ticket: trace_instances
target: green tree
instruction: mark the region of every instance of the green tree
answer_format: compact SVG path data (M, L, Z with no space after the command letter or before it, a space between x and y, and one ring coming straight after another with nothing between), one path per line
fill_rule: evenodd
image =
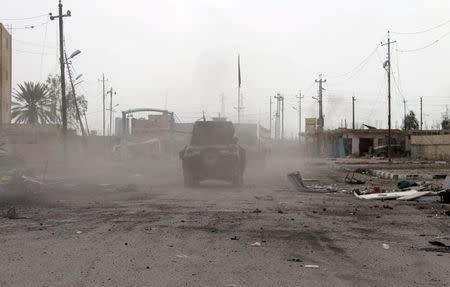
M48 90L46 85L42 83L25 82L22 84L18 84L18 88L14 90L12 108L12 117L15 123L40 124L52 123L55 120L54 115L51 110L51 105L52 105Z
M52 100L52 110L55 115L56 122L60 124L62 123L61 112L61 83L59 75L51 75L51 74L47 77L46 84L49 91L49 95ZM68 81L66 84L67 112L67 119L68 125L74 128L78 127L77 114L76 112L75 101L71 87ZM80 116L83 116L87 111L87 101L83 95L77 95L77 101L78 107L80 111Z
M441 126L443 130L450 130L450 119L448 115L444 115L442 118Z
M419 128L419 124L415 114L413 111L410 111L409 114L407 114L404 120L403 127L407 130L418 130Z

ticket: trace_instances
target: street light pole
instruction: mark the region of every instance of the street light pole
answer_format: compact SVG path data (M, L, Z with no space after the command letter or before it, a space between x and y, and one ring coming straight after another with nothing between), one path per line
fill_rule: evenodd
M63 14L62 10L63 6L60 0L59 0L58 9L58 16L53 16L50 12L50 20L54 20L55 18L59 18L59 48L60 56L61 90L61 111L63 130L62 128L63 138L64 167L67 168L67 114L66 89L65 83L64 50L64 44L63 21L63 17L71 17L71 12L68 10L66 14Z
M72 75L70 67L69 59L71 59L75 56L79 54L81 52L78 50L74 53L68 58L66 52L65 55L65 59L66 61L69 78L71 84L73 96L74 98L74 104L76 109L77 119L79 122L80 127L82 134L83 137L87 136L86 135L81 117L80 111L79 108L77 101L76 95L75 88L73 81Z

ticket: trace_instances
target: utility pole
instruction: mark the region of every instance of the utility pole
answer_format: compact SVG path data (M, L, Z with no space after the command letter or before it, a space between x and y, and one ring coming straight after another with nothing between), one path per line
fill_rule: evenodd
M283 97L279 94L281 93L277 93L277 95L273 97L278 101L276 101L277 105L276 110L275 129L275 139L280 139L280 109L281 97Z
M238 123L242 122L241 121L241 109L243 109L242 105L241 92L241 79L240 62L240 55L238 55L238 104L237 108L238 114Z
M299 144L303 143L302 142L301 137L302 118L301 111L301 100L305 97L301 95L301 91L299 91L299 95L297 96L298 102L298 118L299 116L298 123L298 130Z
M50 17L50 20L59 19L59 39L60 69L61 77L60 75L61 87L61 111L63 130L62 128L63 138L64 167L66 168L67 166L67 114L66 89L65 82L64 49L64 44L63 21L63 17L71 17L71 13L69 9L65 15L62 11L63 7L61 0L59 0L58 9L58 16L53 16L52 13L49 13Z
M284 110L285 112L284 105L284 96L281 96L282 113L282 119L281 123L282 127L281 132L281 139L284 140L285 131L284 128L284 113L285 115Z
M270 97L269 112L269 123L270 137L271 139L272 133L272 97Z
M320 84L319 85L318 96L319 110L318 127L319 125L320 132L322 132L324 128L323 106L323 92L324 88L323 87L323 83L326 83L326 79L322 79L322 73L321 75L320 73L318 81L316 78L315 82Z
M112 119L113 109L112 102L113 92L113 88L111 86L110 91L106 92L110 94L110 117L109 132L109 136L112 136ZM117 93L115 92L113 93L115 94Z
M355 102L356 100L354 96L352 98L352 129L355 130Z
M388 78L388 155L389 163L392 163L391 150L391 59L390 46L391 44L397 42L395 41L391 42L390 37L390 33L388 30L387 43L381 43L382 47L383 46L387 45L388 50L387 53L387 59L384 63L382 67L386 69Z
M421 96L420 99L420 129L421 131L423 126L422 115L423 117L422 107L423 101Z
M101 135L105 136L105 129L106 131L105 126L105 96L106 98L105 89L105 77L103 72L102 79L103 93L103 102L102 100L103 104L102 108L103 118L103 134Z
M404 121L403 126L404 124L404 128L405 132L407 130L406 123L406 117L407 119L406 110L406 102L407 102L404 98L403 101L402 100L404 107Z

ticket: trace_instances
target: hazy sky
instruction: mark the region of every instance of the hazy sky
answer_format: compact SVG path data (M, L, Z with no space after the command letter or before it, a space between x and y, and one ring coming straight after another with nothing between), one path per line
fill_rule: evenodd
M173 111L185 122L199 118L204 110L207 116L216 116L220 109L219 94L225 93L227 117L236 120L237 92L237 55L241 54L242 90L244 97L244 120L268 125L269 111L269 99L279 92L285 95L287 136L296 133L298 128L298 113L292 107L297 105L296 95L300 89L304 94L303 117L318 116L317 102L311 97L317 95L317 85L313 83L320 73L327 79L324 106L326 128L338 127L344 118L351 126L351 96L356 95L356 121L385 127L387 123L387 95L386 74L382 67L387 47L377 47L381 40L385 41L387 29L396 32L413 32L425 30L450 20L450 0L402 0L390 1L346 0L298 1L194 0L139 1L97 0L85 1L63 0L64 10L70 9L73 15L65 20L65 38L68 52L79 49L83 52L73 60L76 71L83 74L84 83L78 86L89 102L88 116L90 128L101 128L101 87L98 81L104 71L108 80L107 89L111 86L118 92L113 102L119 103L118 110L140 107L166 108ZM400 125L403 114L403 96L407 102L407 108L419 112L419 98L424 97L424 122L430 127L432 123L439 120L446 104L450 104L450 80L448 71L450 62L450 22L441 27L419 34L392 34L392 39L397 41L392 50L392 65L395 81L392 86L393 125ZM57 0L0 0L0 22L12 24L14 28L36 25L34 29L13 29L13 86L20 82L45 80L48 73L58 73L57 21L48 22L48 16L21 21L3 19L31 17L57 11ZM398 52L423 47L441 38L435 45L415 52Z

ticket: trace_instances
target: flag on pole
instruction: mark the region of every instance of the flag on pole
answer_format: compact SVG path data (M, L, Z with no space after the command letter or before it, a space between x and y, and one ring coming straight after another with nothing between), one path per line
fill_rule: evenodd
M238 55L238 85L240 89L241 86L241 79L240 64L240 55Z

